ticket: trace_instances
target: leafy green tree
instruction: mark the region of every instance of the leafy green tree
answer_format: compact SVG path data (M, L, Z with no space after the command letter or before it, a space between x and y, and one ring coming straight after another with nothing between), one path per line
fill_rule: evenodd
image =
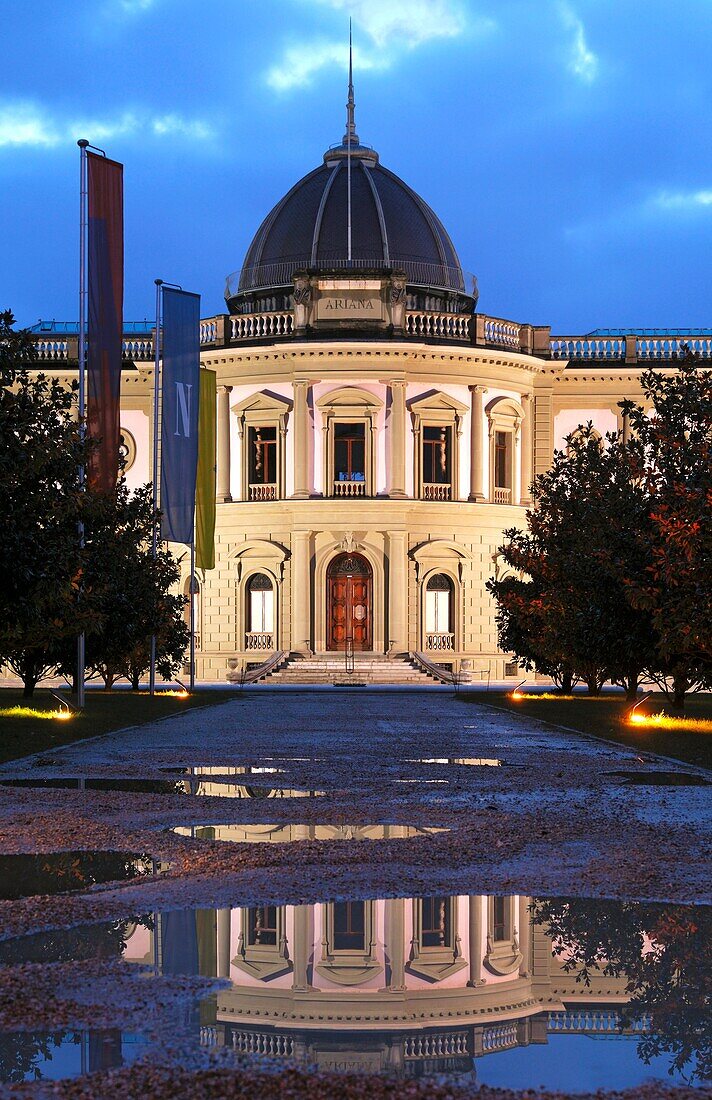
M648 612L630 605L627 584L642 577L649 561L645 533L650 529L646 493L633 476L629 453L617 433L608 434L605 447L590 423L568 437L566 451L556 451L551 469L535 479L531 489L535 507L527 513L527 531L514 528L504 532L507 542L499 549L502 560L522 578L492 579L487 586L498 602L497 620L501 647L514 652L526 668L536 667L568 687L576 676L584 680L590 693L597 694L606 678L624 684L630 696L635 697L641 671L651 664L655 641Z
M78 484L77 469L80 461L86 461L86 447L80 440L76 415L76 385L68 386L35 370L36 352L26 332L15 332L12 312L0 313L0 513L4 519L3 537L0 541L0 659L23 679L25 696L31 696L39 679L55 667L54 648L58 639L75 636L94 621L95 611L87 600L80 609L77 596L81 585L83 560L77 530L86 502Z
M155 561L152 554L153 510L151 485L143 486L131 494L121 478L112 494L92 495L88 505L86 532L85 567L81 599L87 599L98 613L93 628L86 634L86 668L101 676L108 691L119 678L128 677L135 688L150 659L150 639L155 630L157 640L157 666L161 675L170 678L180 664L188 642L188 629L183 619L184 597L170 592L180 578L179 564L165 547L160 544ZM57 660L58 668L70 676L74 667L74 648L65 644Z
M630 601L650 615L658 637L658 661L652 672L662 673L659 685L673 696L674 703L682 709L687 690L712 685L712 371L700 369L698 357L687 348L674 373L650 370L643 373L640 381L651 412L630 402L622 403L636 435L632 450L636 473L650 500L650 530L643 533L652 543L652 558L643 574L625 577Z

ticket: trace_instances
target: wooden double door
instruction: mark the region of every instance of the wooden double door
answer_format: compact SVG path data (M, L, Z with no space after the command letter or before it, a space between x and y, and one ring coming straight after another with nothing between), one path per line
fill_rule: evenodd
M373 649L372 618L372 571L366 559L356 553L344 553L335 558L330 564L327 574L327 649L341 651L345 650L349 639L353 644L354 651L369 651Z

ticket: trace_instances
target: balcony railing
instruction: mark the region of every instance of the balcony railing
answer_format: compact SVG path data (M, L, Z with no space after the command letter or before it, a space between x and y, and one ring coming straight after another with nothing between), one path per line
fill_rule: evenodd
M366 497L366 484L365 480L357 479L352 480L334 480L334 497L347 498Z
M257 483L248 485L249 497L249 501L272 501L277 499L277 484L269 483Z
M499 345L516 350L520 349L520 330L521 326L517 323L495 318L484 317L484 329L485 343Z
M241 1053L254 1054L263 1054L272 1057L291 1057L294 1052L294 1042L293 1037L279 1034L240 1030L233 1030L231 1037L233 1049Z
M279 337L289 335L293 332L293 313L289 311L279 311L235 316L230 318L232 340L251 340L264 337Z
M452 488L450 484L440 483L423 483L423 499L431 501L450 501L452 498Z
M428 632L426 635L426 650L441 652L445 651L452 652L454 649L454 634L449 632Z
M432 1059L440 1057L465 1056L468 1052L468 1035L466 1031L439 1034L428 1034L405 1037L403 1047L404 1059Z
M504 504L509 505L512 501L512 491L510 488L500 487L494 487L494 504Z
M470 340L471 324L471 315L429 311L409 310L406 313L406 321L405 330L407 335L416 337L452 339L462 341Z
M248 651L258 651L262 652L274 649L274 636L272 632L247 632L245 636L245 649Z
M495 1051L503 1050L512 1048L518 1045L517 1025L516 1022L508 1022L487 1027L483 1030L482 1037L482 1047L484 1053L491 1053Z

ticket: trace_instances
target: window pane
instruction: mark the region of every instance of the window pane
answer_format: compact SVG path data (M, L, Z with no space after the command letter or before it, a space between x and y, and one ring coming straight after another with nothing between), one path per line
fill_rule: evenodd
M438 591L432 594L436 597L436 631L443 633L450 633L450 593L442 591Z
M451 465L450 431L449 427L441 427L425 426L423 433L423 482L430 483L449 484L451 477L450 473Z
M347 902L333 904L334 950L365 951L365 902Z
M493 935L492 937L494 942L501 942L509 939L508 931L507 910L508 908L507 899L503 897L493 897Z
M363 480L365 475L365 424L361 423L353 424L334 424L334 472L336 480Z
M249 432L249 484L276 483L276 427L250 427Z
M451 931L450 922L451 914L450 899L446 897L424 898L421 903L422 921L422 937L421 941L424 948L431 947L442 947L451 946Z
M277 946L277 908L273 906L263 906L248 910L248 945L253 946Z
M495 432L495 487L510 488L509 482L508 469L509 464L508 459L509 433L501 432Z

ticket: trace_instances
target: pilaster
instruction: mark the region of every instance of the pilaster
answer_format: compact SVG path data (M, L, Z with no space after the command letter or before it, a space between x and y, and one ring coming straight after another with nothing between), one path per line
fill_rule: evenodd
M312 383L307 379L299 379L294 381L293 389L294 395L293 423L294 427L294 491L292 495L294 499L307 499L311 494L311 488L309 474L309 468L311 433L311 427L309 405L309 396Z
M469 387L471 394L470 458L470 484L469 501L474 502L483 502L486 498L483 489L484 447L484 410L483 399L485 388L479 385L473 385Z
M310 571L310 531L295 531L292 536L291 585L292 626L291 649L298 652L309 654L311 650L310 599L311 584Z
M522 394L521 403L524 410L524 416L521 429L521 457L520 504L525 505L531 504L530 487L532 479L533 445L533 418L534 404L531 394Z
M407 536L405 531L388 532L389 600L389 624L388 651L398 653L407 652L409 648L408 641Z
M388 453L388 469L387 473L388 495L393 498L406 498L405 486L406 462L406 384L404 380L395 379L388 382L391 398L388 438L389 442Z
M232 391L232 386L220 385L218 389L217 432L217 477L216 498L217 502L228 502L232 501L230 479L231 455L230 420L230 395Z

